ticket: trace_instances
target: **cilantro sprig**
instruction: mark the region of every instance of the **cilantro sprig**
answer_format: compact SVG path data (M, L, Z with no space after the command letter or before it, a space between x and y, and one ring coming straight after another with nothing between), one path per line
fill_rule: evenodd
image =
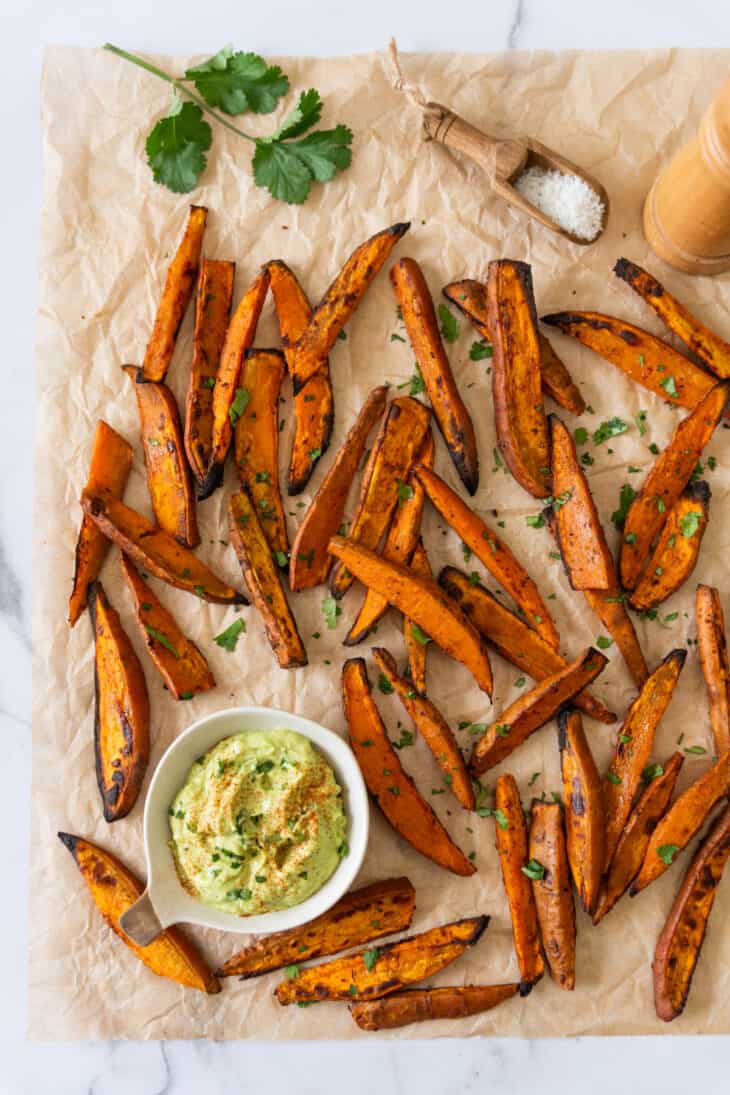
M154 180L176 193L187 193L194 189L207 166L207 155L212 143L212 128L204 118L205 114L238 136L254 145L253 173L256 184L267 189L273 197L291 204L302 204L308 196L313 182L327 182L351 164L352 131L341 123L331 129L313 130L321 118L323 103L318 91L310 89L301 93L296 104L270 136L256 137L232 124L229 118L245 113L268 114L276 109L279 99L289 91L289 81L278 65L270 65L257 54L224 48L201 64L187 69L182 77L175 77L137 56L108 43L103 48L170 84L173 90L169 113L157 121L146 139L145 149Z

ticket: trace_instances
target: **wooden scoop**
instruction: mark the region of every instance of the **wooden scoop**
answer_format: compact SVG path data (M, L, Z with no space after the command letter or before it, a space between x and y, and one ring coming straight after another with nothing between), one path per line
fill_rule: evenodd
M605 189L593 176L539 142L529 137L506 140L496 139L478 130L448 108L430 101L423 106L423 125L425 136L469 157L485 171L493 191L515 207L576 244L584 246L596 242L605 229L608 216L609 200ZM572 175L584 180L605 205L600 232L591 240L582 239L558 225L514 188L514 182L527 169L534 166L546 170L555 170L565 175Z

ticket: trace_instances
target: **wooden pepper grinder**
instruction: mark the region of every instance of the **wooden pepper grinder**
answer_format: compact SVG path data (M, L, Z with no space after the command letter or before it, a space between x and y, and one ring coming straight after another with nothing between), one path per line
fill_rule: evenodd
M659 257L674 267L691 274L711 275L730 269L730 78L728 78L705 113L696 136L676 154L674 158L656 179L646 199L643 214L644 231L648 242Z

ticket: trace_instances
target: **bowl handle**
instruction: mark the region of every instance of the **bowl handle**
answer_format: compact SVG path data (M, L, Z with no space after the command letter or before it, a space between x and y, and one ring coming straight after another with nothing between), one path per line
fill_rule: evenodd
M164 929L154 909L148 890L145 890L135 903L128 908L120 917L120 926L131 941L140 946L146 946L159 936Z

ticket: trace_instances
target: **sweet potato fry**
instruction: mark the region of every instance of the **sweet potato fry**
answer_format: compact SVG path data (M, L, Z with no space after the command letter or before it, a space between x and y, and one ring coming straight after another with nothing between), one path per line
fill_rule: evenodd
M318 461L329 447L334 416L333 397L328 360L325 355L317 372L304 382L294 396L295 428L289 465L287 490L289 495L296 495L305 488ZM288 367L294 377L296 358L293 347L306 328L313 312L302 287L289 267L283 261L275 260L267 264L281 336Z
M113 822L125 817L135 804L144 778L149 757L149 701L144 672L133 647L122 627L119 615L109 602L101 585L98 581L89 591L89 607L95 640L95 713L94 732L96 776L106 822Z
M730 805L723 812L699 848L684 878L658 940L652 966L656 1014L661 1020L670 1021L682 1013L686 1004L694 972L699 959L716 893L730 853Z
M191 699L194 695L214 688L216 682L205 658L198 648L181 630L171 613L162 604L128 558L121 554L122 571L134 599L136 616L140 631L152 661L162 677L168 689L177 701Z
M201 252L208 211L205 207L191 205L184 234L168 270L162 295L155 319L151 336L146 349L142 368L146 381L163 382L172 357L178 332L193 293Z
M528 862L528 840L527 827L517 784L513 776L507 772L498 778L495 789L496 843L504 885L509 906L515 950L521 979L520 995L528 995L533 985L543 976L545 965L540 943L538 921L534 895L530 880L522 869Z
M390 740L371 694L364 659L347 660L343 667L342 680L344 709L348 727L350 742L370 793L395 831L420 853L447 870L464 877L474 874L476 868L454 843L430 806L420 795L413 781L403 768L399 757Z
M252 345L261 311L268 291L269 276L265 268L259 274L243 296L232 316L221 353L212 398L211 452L210 463L198 495L199 500L207 498L222 483L224 464L230 446L234 428L240 414L247 401L245 390L238 386L245 353Z
M435 472L419 464L415 469L415 475L422 485L429 499L443 518L511 597L524 613L528 624L536 631L554 648L558 648L560 639L555 625L535 583L507 546L458 496Z
M133 509L127 506L104 489L86 490L81 497L82 507L105 536L120 547L138 566L168 584L192 593L209 602L227 604L248 604L245 596L223 582L200 561L195 554Z
M178 927L167 928L151 943L143 947L136 944L122 931L119 922L121 915L142 895L143 887L136 877L114 856L83 838L59 831L59 839L72 855L97 907L107 924L135 955L154 973L188 987L211 994L220 992L220 984L197 950Z
M501 762L531 735L548 721L567 703L586 687L605 667L607 659L598 651L589 646L583 654L556 673L543 679L502 712L498 720L491 724L475 744L469 766L471 774L476 777Z
M694 570L709 518L710 486L701 480L688 485L673 506L644 572L632 594L629 602L634 609L644 611L657 606L680 588Z
M700 659L708 694L710 720L717 753L721 755L730 749L730 670L725 633L724 618L719 592L716 588L700 584L697 588L695 606L698 637L697 641Z
M399 499L382 550L383 559L409 565L419 540L422 513L425 499L425 493L419 481L411 473L405 485L406 490L399 492L406 496ZM382 617L388 606L388 600L368 589L357 617L344 641L345 645L355 645L364 640L375 625ZM428 467L432 467L435 453L433 434L429 429L416 458Z
M730 345L705 326L691 313L652 275L636 264L624 258L619 258L614 267L614 273L623 280L650 306L666 325L707 368L720 378L730 377Z
M240 382L249 397L237 420L234 435L235 460L241 485L251 498L274 557L288 555L288 540L286 522L279 486L278 454L279 436L278 418L280 389L285 373L284 356L277 350L255 350L246 351Z
M625 604L625 595L622 593L617 578L615 586L608 590L582 590L586 601L614 640L637 687L641 689L649 674L647 664L636 633L633 622Z
M103 420L99 420L95 432L86 490L106 489L114 497L121 498L124 492L133 460L133 451L130 445ZM72 592L69 601L69 625L73 627L87 606L89 588L97 580L110 543L87 514L83 515L77 539Z
M396 661L386 649L374 646L372 653L377 666L398 696L417 730L423 738L434 756L458 802L467 810L475 809L475 796L474 789L459 747L452 731L439 711L429 699L416 693L411 683L398 673Z
M652 834L640 870L629 891L632 897L664 873L674 861L677 855L686 847L708 818L718 802L730 792L730 752L725 752L716 763L682 793L673 803L661 819Z
M362 481L357 505L349 533L350 539L366 548L377 549L395 510L415 457L422 445L429 429L430 411L422 404L411 397L395 398L389 406L374 444ZM330 575L330 591L335 598L341 598L354 580L343 565L336 563Z
M605 869L609 868L619 840L630 814L634 800L651 753L657 727L672 697L686 658L686 651L677 649L670 652L648 678L638 695L631 705L617 736L616 750L608 772L604 780L604 805L606 820L606 854Z
M510 471L523 488L535 497L542 498L550 494L550 472L549 437L542 392L541 357L530 266L525 263L505 259L490 262L487 289L488 327L492 334L493 349L492 370L494 410L499 449Z
M565 709L558 714L558 733L565 814L566 844L568 860L575 887L585 911L590 915L596 907L605 863L605 825L602 784L585 732L580 714L576 709Z
M280 1004L285 1005L302 1001L341 1000L368 1000L391 994L413 983L427 979L460 957L468 948L476 944L488 925L489 916L474 916L442 925L410 937L366 951L361 951L298 971L295 975L277 986L275 994Z
M330 955L406 929L410 926L415 906L415 890L408 878L401 877L376 882L346 894L331 909L303 926L257 937L247 946L228 959L217 973L220 977L239 976L244 980L318 957Z
M409 675L414 689L423 696L426 692L426 671L428 643L423 641L423 637L420 631L407 616L403 616L403 635ZM424 577L428 579L432 579L432 572L422 540L419 539L414 550L410 563L410 567L417 576Z
M377 387L370 392L302 521L292 544L289 573L290 589L296 591L313 587L325 581L332 562L327 550L329 539L336 533L342 522L349 490L364 452L368 436L383 412L387 397L387 387Z
M592 922L597 925L626 891L639 871L652 833L666 810L672 795L684 758L678 751L670 759L660 774L647 784L631 813L619 840L608 871L603 891Z
M730 381L724 381L717 384L689 415L677 426L669 443L656 459L639 492L631 503L624 523L620 559L620 572L622 584L626 590L633 590L637 585L652 544L666 522L668 514L687 485L705 447L724 413L730 394Z
M455 568L448 566L439 573L439 583L453 600L458 603L477 630L502 657L538 682L566 667L568 663L550 644L513 612L507 608L485 588ZM587 692L581 692L573 699L573 705L592 717L609 724L616 721L616 714L610 711L595 697Z
M475 985L426 989L410 989L376 1000L362 1002L350 1005L350 1011L354 1020L361 1029L371 1031L399 1028L410 1024L441 1019L455 1019L467 1017L487 1011L517 994L520 986L515 983L499 985Z
M560 406L578 416L585 411L585 401L566 367L542 332L537 331L540 350L540 367L543 393L548 395ZM443 290L444 296L458 307L470 320L483 339L490 343L492 341L487 318L487 296L486 285L472 279L466 279L448 284Z
M288 604L282 583L254 505L246 492L242 491L229 499L229 535L254 603L262 618L269 642L281 668L297 668L309 663L294 617Z
M576 590L611 590L617 583L614 565L596 507L584 472L578 459L573 438L563 422L554 414L549 419L551 435L553 498L552 506L557 540L571 586Z
M367 289L387 259L395 245L410 227L410 223L399 223L379 232L363 243L351 254L315 309L307 326L294 346L294 356L289 367L293 379L295 394L320 369L322 360L327 357L341 331L359 305Z
M537 865L542 869L542 877L535 877L532 882L543 947L551 976L560 988L570 991L575 987L576 928L575 912L561 806L558 802L542 802L535 799L532 804L529 843L530 866L538 870Z
M158 526L185 546L196 547L200 541L196 516L194 491L185 455L182 430L175 398L171 390L163 383L145 381L141 370L134 366L124 366L123 370L131 380L137 397L141 437L145 461L148 488L153 511Z
M480 636L458 606L446 596L435 581L398 564L388 563L375 553L342 537L333 537L329 543L329 551L344 563L367 588L373 588L387 599L448 654L468 668L481 688L490 696L492 688L492 675L487 651Z
M693 410L712 388L715 380L681 353L657 337L619 318L595 312L578 311L557 313L541 317L541 321L576 339L599 354L637 383L666 401Z
M229 320L235 273L235 263L202 258L196 303L192 361L187 393L184 438L188 464L198 485L202 486L211 462L212 452L213 390Z
M409 339L419 365L434 415L454 465L469 494L474 495L479 483L479 464L475 433L471 417L460 394L442 341L434 305L420 266L414 259L406 257L398 260L390 270L390 276Z

